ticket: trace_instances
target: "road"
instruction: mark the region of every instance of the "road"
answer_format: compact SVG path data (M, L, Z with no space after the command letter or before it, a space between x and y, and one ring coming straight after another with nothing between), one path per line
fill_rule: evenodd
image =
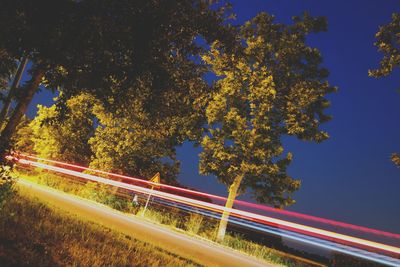
M111 228L137 239L147 242L180 256L191 259L197 263L208 266L230 266L234 267L253 266L277 266L279 265L268 264L251 257L230 249L211 242L198 239L167 229L163 227L122 213L102 205L79 198L50 188L35 184L25 180L19 179L18 185L22 187L28 187L30 194L45 202L49 203L69 212Z

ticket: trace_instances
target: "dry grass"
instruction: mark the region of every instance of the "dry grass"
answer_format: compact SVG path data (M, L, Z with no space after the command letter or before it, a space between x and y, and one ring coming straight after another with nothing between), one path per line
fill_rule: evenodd
M195 266L193 262L172 254L160 248L123 235L95 223L89 223L56 208L47 206L32 198L19 194L8 200L2 208L0 216L0 266L7 266Z

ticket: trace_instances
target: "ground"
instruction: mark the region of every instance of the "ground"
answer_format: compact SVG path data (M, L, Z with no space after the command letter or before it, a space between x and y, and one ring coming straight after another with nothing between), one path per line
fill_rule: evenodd
M0 258L1 266L197 266L195 263L154 246L118 233L98 224L86 221L53 207L48 206L32 198L22 194L18 194L4 204L0 214Z

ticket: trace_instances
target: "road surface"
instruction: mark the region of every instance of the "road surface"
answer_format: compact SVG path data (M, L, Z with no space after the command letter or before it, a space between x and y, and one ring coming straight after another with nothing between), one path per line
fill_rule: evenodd
M28 187L30 194L42 200L79 216L111 228L137 239L147 242L180 256L190 259L202 265L211 266L229 266L233 267L256 266L279 266L259 261L254 258L211 242L198 239L167 229L163 227L122 213L97 203L88 201L50 188L35 184L25 180L19 179L18 185L24 187Z

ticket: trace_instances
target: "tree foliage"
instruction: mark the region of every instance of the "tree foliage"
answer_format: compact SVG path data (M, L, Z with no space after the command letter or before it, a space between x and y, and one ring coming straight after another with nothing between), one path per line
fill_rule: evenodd
M18 126L17 125L16 133L13 137L12 144L13 142L13 147L11 148L15 151L18 151L26 153L34 154L35 152L34 147L33 136L33 130L31 126L31 124L32 120L31 120L25 116L24 116Z
M325 30L325 20L321 18L313 18L306 15L294 18L294 24L289 26L275 23L272 16L262 13L242 27L242 36L246 44L242 54L228 54L216 43L209 54L204 57L205 61L212 66L213 71L222 78L215 83L215 90L207 107L206 114L210 128L210 134L205 136L202 142L205 151L201 154L201 172L215 174L224 183L229 186L239 174L245 176L241 185L242 193L246 187L251 187L258 201L272 204L278 206L290 204L294 201L283 193L292 192L299 187L299 181L294 180L287 175L286 168L292 157L290 152L282 158L283 150L281 139L284 135L292 135L304 140L320 142L328 138L328 134L319 129L319 125L330 119L322 112L330 105L325 95L336 90L325 81L328 74L327 70L319 66L322 60L319 51L306 45L305 40L308 33Z
M94 118L91 111L93 101L92 97L86 94L82 94L67 101L68 111L64 120L60 121L55 120L58 116L56 106L46 107L39 105L37 115L29 125L33 133L32 139L34 146L34 150L39 157L52 158L69 162L74 162L86 165L89 164L92 153L88 141L94 135ZM17 144L24 142L21 139Z
M162 104L165 99L161 97L167 93L184 91L187 87L180 84L190 81L193 74L196 70L197 64L190 57L196 57L203 49L201 42L196 42L196 38L200 37L209 42L218 39L224 40L229 38L229 30L223 24L225 9L212 10L210 4L205 1L192 0L166 1L130 1L88 0L82 1L74 15L69 29L73 29L70 35L82 42L74 43L64 53L70 55L62 62L62 67L48 73L47 78L52 85L68 88L64 95L66 99L83 90L90 93L102 102L104 106L123 103L126 95L135 94L142 83L146 82L151 94L150 103L147 111L155 111L158 104ZM80 56L76 56L77 50Z
M400 166L400 155L397 153L393 153L391 156L391 160L393 161L395 165Z
M379 31L375 34L376 40L375 45L378 49L378 51L383 53L383 57L381 61L378 69L374 70L369 70L369 75L377 78L391 74L395 68L400 68L400 13L393 13L391 22L385 25L379 27ZM392 153L391 159L396 165L400 166L400 156L396 153Z
M393 13L391 22L385 25L379 27L379 31L375 35L376 40L375 45L378 49L379 52L383 53L383 57L381 61L378 69L369 71L369 75L375 77L379 77L386 76L392 73L395 68L400 67L400 13Z
M160 91L186 90L178 82L188 80L185 75L192 75L194 70L181 69L182 65L197 66L191 58L199 54L203 47L196 39L200 37L209 42L218 39L226 40L232 37L231 30L223 24L226 12L225 5L218 9L211 8L212 2L193 0L165 1L133 1L87 0L81 1L65 0L59 1L41 0L33 2L24 0L3 0L0 22L1 27L0 32L1 39L0 46L15 58L27 54L33 64L45 70L44 85L51 89L63 88L64 93L58 101L67 100L83 91L89 93L106 104L111 105L124 100L126 95L135 91L143 80L149 80L150 88L155 91L154 97L158 96Z
M178 125L172 120L167 121L163 120L156 122L154 120L150 121L144 114L140 112L140 101L133 101L132 110L130 111L123 109L116 114L108 112L100 104L94 108L94 113L99 123L94 136L88 141L94 154L93 159L90 164L91 168L96 168L104 170L110 170L119 173L142 176L147 178L153 176L156 172L160 172L164 182L169 183L174 182L179 171L179 163L176 158L175 146L179 137L175 134Z
M147 111L162 115L168 107L168 97L176 92L182 95L188 94L189 83L194 84L201 78L201 66L196 58L204 47L197 39L201 38L206 43L218 39L225 40L232 38L231 29L224 23L226 11L224 4L219 8L212 8L213 1L191 0L168 1L164 0L150 1L134 1L86 0L82 1L64 0L59 1L41 0L36 1L16 0L2 0L0 14L0 47L14 58L28 56L32 64L31 72L32 78L25 86L25 92L16 106L16 110L1 135L1 143L7 142L17 126L40 83L53 90L62 89L63 93L58 101L59 114L62 115L66 109L68 99L83 92L89 93L101 102L103 106L109 110L118 106L129 98L127 96L136 94L144 81L148 84L149 92Z

